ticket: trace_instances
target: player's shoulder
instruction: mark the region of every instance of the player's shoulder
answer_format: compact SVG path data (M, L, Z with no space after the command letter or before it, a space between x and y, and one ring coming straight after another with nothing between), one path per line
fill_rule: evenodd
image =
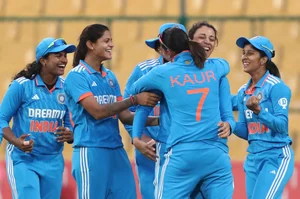
M25 77L20 77L18 78L14 80L13 79L13 84L15 81L15 83L20 85L25 84L31 81L32 80Z
M266 78L264 82L265 86L267 87L269 91L274 89L280 91L285 90L289 90L290 92L290 89L288 85L286 85L284 81L278 77L275 76L271 74L269 74Z
M142 71L148 69L150 69L158 65L160 65L160 63L159 59L155 58L156 59L149 59L141 62L137 64L136 68L138 68Z
M229 65L229 63L224 58L220 58L217 57L213 58L208 58L207 61L208 63L219 64L225 65Z
M82 65L80 64L78 65L69 71L69 74L75 73L76 74L83 74L87 72L85 67Z
M267 75L267 76L264 83L269 86L272 87L276 85L283 84L285 84L281 79L271 74Z
M230 72L230 68L229 64L225 59L221 58L208 58L205 63L205 66L207 66L211 68L212 67L215 71L221 75L221 76L226 75Z

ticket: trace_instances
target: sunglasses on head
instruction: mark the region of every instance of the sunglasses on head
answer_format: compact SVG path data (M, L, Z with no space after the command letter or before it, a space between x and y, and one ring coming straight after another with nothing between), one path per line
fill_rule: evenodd
M163 33L161 34L159 34L158 37L160 44L167 50L171 50L163 43L162 38Z
M68 44L66 42L63 38L59 38L57 39L56 39L50 43L42 55L44 56L48 49L49 50L51 48L60 46Z
M261 46L271 52L272 56L272 59L275 55L275 50L272 50L266 46L265 45L261 45Z

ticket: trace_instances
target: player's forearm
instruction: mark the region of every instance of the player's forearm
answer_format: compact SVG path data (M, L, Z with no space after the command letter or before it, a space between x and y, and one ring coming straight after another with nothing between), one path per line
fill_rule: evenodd
M12 131L10 127L6 127L2 129L3 133L3 137L10 143L14 145L16 145L18 139Z
M248 133L247 124L243 122L236 122L235 129L233 131L234 134L239 137L243 139L248 140Z
M259 112L258 117L259 121L267 127L271 129L272 131L280 133L288 133L287 130L288 122L286 117L282 116L275 116L268 112L263 109L261 109L260 114Z
M129 98L118 102L117 102L109 104L101 105L100 106L99 110L97 110L96 115L93 117L98 120L113 116L114 115L118 114L123 111L127 109L133 105L133 103ZM131 123L126 121L129 119L127 118L125 123L123 124L132 124L133 117L132 115ZM121 119L122 123L124 122Z

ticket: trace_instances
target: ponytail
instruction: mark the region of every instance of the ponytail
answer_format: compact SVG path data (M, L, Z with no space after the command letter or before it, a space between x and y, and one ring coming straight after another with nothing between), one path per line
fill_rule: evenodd
M37 62L35 61L29 64L27 64L27 66L13 77L13 80L17 79L21 77L24 77L28 79L34 79L37 74L40 74L42 66L40 62Z
M190 51L191 53L196 66L201 69L204 67L204 64L206 60L206 54L204 49L201 45L196 42L192 41L189 41L189 45Z
M74 54L73 63L73 67L75 67L79 64L80 60L84 60L88 50L87 51L87 47L85 43L81 42L79 42L79 43Z
M280 72L278 68L275 63L270 60L268 60L266 64L266 68L269 72L271 74L279 78L281 78Z

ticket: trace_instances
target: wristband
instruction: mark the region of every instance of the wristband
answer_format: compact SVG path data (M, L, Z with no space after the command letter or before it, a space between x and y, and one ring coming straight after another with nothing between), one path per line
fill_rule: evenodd
M130 95L130 97L129 98L133 106L134 105L136 104L135 101L135 96L134 95Z

